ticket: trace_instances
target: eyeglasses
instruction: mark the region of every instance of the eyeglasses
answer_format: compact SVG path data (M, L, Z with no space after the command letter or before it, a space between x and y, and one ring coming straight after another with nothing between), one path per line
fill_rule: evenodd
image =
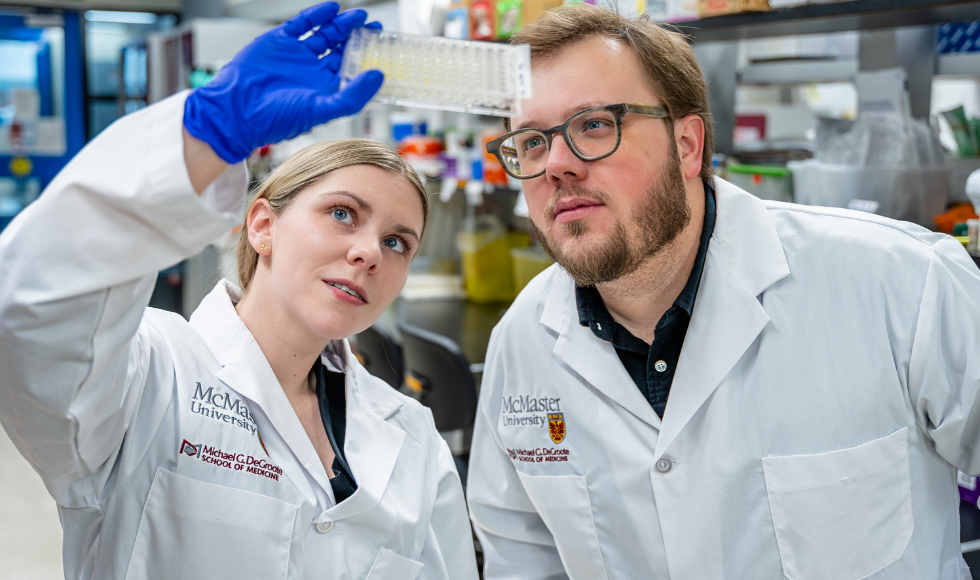
M495 155L507 173L516 179L530 179L541 175L545 172L554 133L561 133L570 150L582 161L595 161L612 155L619 147L621 139L622 119L628 112L658 118L669 118L670 114L667 106L622 103L588 108L569 117L564 124L546 130L529 128L512 131L488 142L486 146L487 152Z

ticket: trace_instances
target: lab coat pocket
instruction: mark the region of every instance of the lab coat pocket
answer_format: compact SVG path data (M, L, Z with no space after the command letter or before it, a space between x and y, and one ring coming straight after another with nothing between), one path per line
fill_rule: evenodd
M763 458L763 465L767 490L783 572L791 580L857 580L870 575L899 559L905 550L913 530L910 490L910 478L906 427L887 436L852 448L816 454Z
M286 579L292 534L298 507L271 497L196 480L162 469L157 469L143 511L126 577L130 579L162 580L180 578L245 578Z
M415 561L400 555L393 551L385 548L380 551L368 574L366 580L415 580L419 575L424 565L420 562Z
M607 578L595 527L587 481L584 476L571 475L563 476L533 476L518 472L522 484L530 500L555 539L558 552L571 580L595 580Z

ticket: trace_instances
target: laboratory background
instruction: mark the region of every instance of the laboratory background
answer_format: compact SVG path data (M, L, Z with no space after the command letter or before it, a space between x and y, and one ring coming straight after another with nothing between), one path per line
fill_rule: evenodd
M979 217L980 171L980 0L609 0L600 6L623 13L646 13L689 34L708 83L716 137L715 173L760 198L856 209L916 223L957 237L980 264ZM351 339L368 370L431 408L438 428L449 443L465 485L468 451L489 334L518 292L552 262L532 237L518 181L510 178L483 145L504 132L502 118L513 112L528 89L526 52L506 44L509 36L563 0L343 0L343 8L362 7L394 37L366 36L350 43L344 66L349 77L382 61L383 51L411 56L455 52L457 59L387 59L386 86L361 113L317 127L296 139L256 150L247 162L254 185L293 152L318 141L364 136L393 146L426 176L431 210L428 228L404 291L376 325ZM0 230L39 196L54 176L85 144L116 119L184 89L202 86L250 40L310 5L312 0L65 0L0 2ZM61 530L55 506L38 477L0 429L0 580L61 579ZM188 316L220 278L237 279L231 233L195 257L160 272L150 305ZM980 489L975 478L959 474L962 550L975 578L980 578Z

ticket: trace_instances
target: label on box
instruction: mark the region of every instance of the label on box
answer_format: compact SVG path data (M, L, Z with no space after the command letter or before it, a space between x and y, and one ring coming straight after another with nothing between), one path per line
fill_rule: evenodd
M516 69L518 93L520 99L528 99L532 97L531 73L531 67L530 44L521 44L516 46L517 50L515 50L516 58Z

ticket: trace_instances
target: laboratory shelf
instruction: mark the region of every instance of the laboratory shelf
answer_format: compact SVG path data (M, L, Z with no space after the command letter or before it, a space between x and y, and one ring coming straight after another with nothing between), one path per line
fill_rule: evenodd
M763 12L734 14L676 23L680 30L691 35L698 43L733 40L758 37L835 32L850 30L863 30L912 26L974 20L980 18L980 0L854 0L827 4L812 4Z
M739 74L739 83L744 84L801 84L815 82L836 82L852 80L858 72L858 61L854 59L837 61L831 60L811 60L790 59L781 61L754 63L741 70Z
M973 76L980 75L980 52L974 52L970 53L941 55L936 58L936 66L935 73L945 75L966 75Z
M752 63L739 71L738 80L740 84L780 85L801 84L816 82L839 82L852 80L859 71L859 62L855 58L837 61L826 59L787 59L778 61ZM954 76L980 76L980 52L973 53L937 55L935 59L935 74Z

